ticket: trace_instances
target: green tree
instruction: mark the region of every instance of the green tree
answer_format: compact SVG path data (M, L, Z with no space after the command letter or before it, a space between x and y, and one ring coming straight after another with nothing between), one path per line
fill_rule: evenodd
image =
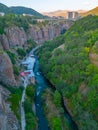
M61 97L60 93L56 90L53 96L54 102L57 107L60 107L61 105Z

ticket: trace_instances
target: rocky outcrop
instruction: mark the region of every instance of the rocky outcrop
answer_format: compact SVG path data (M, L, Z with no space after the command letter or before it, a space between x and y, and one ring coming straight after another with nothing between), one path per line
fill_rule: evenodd
M6 100L9 96L10 92L6 89L0 85L0 130L19 130L19 123L16 117L12 111L11 111L10 107L10 103L6 101L8 100Z
M7 54L2 51L0 54L0 82L1 82L6 85L15 86L16 86L16 83L13 72L13 67L11 62L10 59Z
M18 46L22 46L26 43L27 39L26 34L23 28L16 27L12 27L10 28L6 28L5 30L6 34L9 44L10 47Z

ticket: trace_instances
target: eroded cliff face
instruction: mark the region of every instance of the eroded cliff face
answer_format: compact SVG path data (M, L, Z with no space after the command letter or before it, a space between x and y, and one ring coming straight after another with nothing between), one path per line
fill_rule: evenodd
M9 57L8 56L5 52L1 51L0 54L0 82L1 82L6 85L8 86L8 85L12 86L16 86L16 83L13 72L13 67Z
M58 36L63 32L69 28L72 24L73 23L68 22L64 23L56 24L52 25L54 24L40 25L42 26L38 25L40 26L35 25L31 25L27 31L26 33L22 27L20 28L16 26L17 27L10 27L5 29L5 34L1 35L0 36L0 40L4 49L7 50L8 50L13 47L18 46L20 47L24 45L25 43L26 45L27 40L31 39L38 43L39 44L43 43L48 40L52 40L54 38Z
M10 47L19 46L21 46L25 44L27 40L26 34L23 28L16 27L12 27L10 28L6 28L5 31L9 44Z
M63 31L67 30L71 25L70 23L63 23L65 24L51 25L40 26L42 27L38 26L31 25L33 26L29 27L27 35L28 40L29 39L31 39L37 42L38 44L43 43L46 41L51 40L56 37L60 35Z
M6 98L7 100L10 94L10 92L6 89L0 85L0 130L19 130L19 123L16 117L13 112L12 112L10 107L10 103L8 102L7 102Z

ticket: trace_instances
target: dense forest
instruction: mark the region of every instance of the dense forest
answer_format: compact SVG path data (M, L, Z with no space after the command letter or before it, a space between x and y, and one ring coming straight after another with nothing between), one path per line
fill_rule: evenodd
M80 130L97 130L98 126L98 113L97 115L98 107L98 16L93 16L89 15L89 16L83 18L75 22L73 26L63 35L58 37L51 41L46 42L38 51L37 53L39 57L41 70L50 82L56 87L57 91L61 92L65 101L67 105L66 105L69 111L73 118L77 123L79 127Z

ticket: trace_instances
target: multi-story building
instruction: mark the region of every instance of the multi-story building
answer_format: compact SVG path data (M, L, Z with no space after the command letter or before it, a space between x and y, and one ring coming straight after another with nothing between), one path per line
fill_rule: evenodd
M67 14L66 18L69 19L77 19L79 17L78 12L74 11L70 12L67 12Z

